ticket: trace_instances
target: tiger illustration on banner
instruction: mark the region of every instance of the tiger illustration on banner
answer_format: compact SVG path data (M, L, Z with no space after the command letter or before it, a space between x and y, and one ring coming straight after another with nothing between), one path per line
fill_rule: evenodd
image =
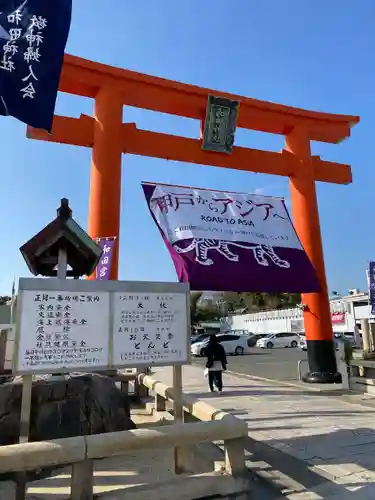
M194 238L190 245L184 248L179 247L177 243L173 245L178 254L184 254L193 251L195 252L195 261L201 265L208 266L214 265L214 260L208 256L208 253L215 250L231 262L239 262L239 256L231 251L229 247L231 246L251 250L257 263L262 266L269 266L269 261L270 261L277 266L284 268L289 268L290 264L288 261L280 259L272 247L266 245L246 243L231 242L212 239L204 239Z

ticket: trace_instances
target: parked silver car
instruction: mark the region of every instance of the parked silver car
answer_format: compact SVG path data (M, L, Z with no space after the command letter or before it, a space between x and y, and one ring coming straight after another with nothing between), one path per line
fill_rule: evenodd
M334 334L334 342L336 350L338 350L338 345L342 342L347 343L352 346L356 344L355 343L354 334L350 332L337 332L335 333ZM306 337L301 335L300 338L299 344L299 348L304 351L307 351L307 346Z

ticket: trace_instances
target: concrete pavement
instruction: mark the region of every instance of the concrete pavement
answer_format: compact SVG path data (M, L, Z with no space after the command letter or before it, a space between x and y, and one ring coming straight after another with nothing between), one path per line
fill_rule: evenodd
M289 348L281 348L269 349L251 348L250 353L242 356L228 356L228 369L234 372L268 378L274 379L280 381L298 381L298 375L297 364L299 360L307 360L306 353L297 348L293 349ZM203 366L206 360L202 358L194 358L194 364ZM307 364L303 364L303 371L309 370Z
M263 382L248 377L244 378L228 374L224 374L225 390L221 396L207 392L207 383L200 366L184 366L183 373L184 391L202 399L219 408L232 413L247 422L249 427L249 435L247 440L248 464L253 471L277 485L285 496L291 500L350 499L356 500L373 499L375 495L375 409L373 403L362 404L359 398L341 397L336 394L332 396L319 392L290 387L269 381ZM157 368L154 377L172 386L172 370L168 368Z

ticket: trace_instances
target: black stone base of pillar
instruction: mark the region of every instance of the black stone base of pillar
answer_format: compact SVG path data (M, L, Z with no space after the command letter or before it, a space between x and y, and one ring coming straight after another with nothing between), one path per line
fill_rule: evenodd
M337 368L335 352L335 348L333 340L307 340L307 351L309 367L309 372L302 377L302 380L307 383L333 384L342 382L341 374L337 372Z

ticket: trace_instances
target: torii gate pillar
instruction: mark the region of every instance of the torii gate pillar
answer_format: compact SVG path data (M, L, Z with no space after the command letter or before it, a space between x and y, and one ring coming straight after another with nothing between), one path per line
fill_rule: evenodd
M118 280L118 262L121 202L121 171L123 146L122 135L122 122L123 104L120 93L116 94L112 86L105 86L100 88L95 98L94 117L94 135L90 183L88 232L93 239L100 237L116 237L110 274L110 280ZM96 279L94 274L90 279Z
M286 136L286 150L293 154L300 163L300 167L290 179L290 186L293 221L299 238L319 278L321 289L319 293L302 294L302 302L305 306L304 315L304 321L305 331L309 332L307 347L308 351L309 371L303 378L305 382L324 383L341 383L341 376L337 371L335 353L333 349L332 328L331 317L321 235L317 200L309 137L304 130L295 129Z

